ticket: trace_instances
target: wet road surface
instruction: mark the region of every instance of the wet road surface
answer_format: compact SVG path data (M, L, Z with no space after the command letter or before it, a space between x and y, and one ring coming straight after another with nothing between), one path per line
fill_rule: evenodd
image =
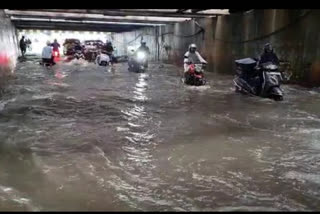
M197 88L183 85L179 76L179 68L172 65L151 64L148 72L141 74L128 72L126 64L116 64L114 71L86 63L60 63L52 68L44 68L31 61L18 64L15 79L11 80L0 102L0 210L15 210L73 211L80 210L139 211L233 211L237 210L262 211L284 210L289 211L320 210L320 90L284 85L285 100L280 102L237 94L233 89L232 77L207 73L208 86Z

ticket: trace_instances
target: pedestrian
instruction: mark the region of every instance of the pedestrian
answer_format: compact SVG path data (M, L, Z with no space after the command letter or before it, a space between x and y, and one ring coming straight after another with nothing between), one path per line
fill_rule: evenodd
M19 43L20 44L21 54L22 52L22 56L23 58L26 52L26 48L27 44L26 43L25 38L23 35Z
M52 66L53 65L55 64L54 59L54 57L52 53L52 47L50 41L47 41L47 43L45 47L43 48L42 53L42 61L44 65L48 64Z

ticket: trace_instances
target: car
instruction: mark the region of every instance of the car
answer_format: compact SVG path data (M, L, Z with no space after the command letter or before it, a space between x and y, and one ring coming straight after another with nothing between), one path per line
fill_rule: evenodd
M85 59L92 62L93 61L97 58L96 57L101 50L104 45L104 43L100 40L85 40L84 43L84 53Z
M63 45L64 47L64 52L63 50L64 55L69 56L74 54L74 47L76 43L80 43L80 40L78 39L66 39Z

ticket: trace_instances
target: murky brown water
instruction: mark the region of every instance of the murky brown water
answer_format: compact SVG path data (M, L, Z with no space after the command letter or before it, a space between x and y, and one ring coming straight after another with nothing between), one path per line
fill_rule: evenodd
M0 103L0 210L43 210L47 211L104 210L116 211L135 210L184 211L283 210L320 210L320 92L293 86L284 86L286 100L279 102L236 94L233 90L232 77L208 74L209 86L197 88L183 85L178 76L179 68L167 64L162 68L152 64L147 74L128 73L126 64L117 64L114 73L92 64L60 64L50 70L30 62L25 62L18 65L16 79L11 82Z

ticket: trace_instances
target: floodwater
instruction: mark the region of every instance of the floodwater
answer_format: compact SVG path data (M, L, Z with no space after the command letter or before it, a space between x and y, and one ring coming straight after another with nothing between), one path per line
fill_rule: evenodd
M31 60L18 64L15 78L10 81L0 101L0 210L85 211L91 210L124 211L270 211L278 210L291 211L320 210L320 90L284 85L285 99L281 102L238 94L233 91L232 77L207 73L208 85L204 87L192 87L183 85L179 75L179 68L171 65L151 64L148 72L140 74L128 72L126 64L116 64L113 70L82 62L60 63L51 68L43 68Z

